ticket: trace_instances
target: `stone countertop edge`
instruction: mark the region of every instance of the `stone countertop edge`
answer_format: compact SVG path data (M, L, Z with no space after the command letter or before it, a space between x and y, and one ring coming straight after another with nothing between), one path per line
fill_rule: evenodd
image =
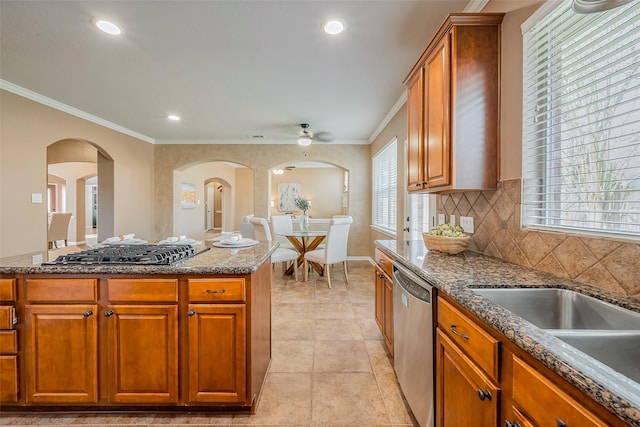
M640 427L640 385L605 365L475 292L471 288L506 288L521 287L538 288L542 287L570 289L635 311L640 313L640 300L596 288L591 285L513 264L478 253L468 251L454 256L426 250L422 240L409 241L397 240L375 240L376 247L397 260L502 334L509 340L626 422Z
M15 256L0 258L0 274L79 274L84 275L107 274L134 274L147 275L151 274L182 275L190 274L235 275L253 274L269 258L280 244L276 243L261 242L254 246L242 248L222 248L212 247L186 260L170 265L44 265L41 263L55 260L61 253L57 250L37 252ZM75 252L91 248L84 245L66 247L66 253ZM204 250L205 246L198 246L197 250Z

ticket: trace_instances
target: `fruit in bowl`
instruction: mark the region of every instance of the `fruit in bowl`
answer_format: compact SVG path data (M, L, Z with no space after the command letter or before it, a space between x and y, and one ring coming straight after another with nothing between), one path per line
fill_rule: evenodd
M464 234L464 231L461 227L448 224L441 224L426 233L422 233L424 242L427 249L438 251L450 254L457 254L464 251L466 249L471 237Z

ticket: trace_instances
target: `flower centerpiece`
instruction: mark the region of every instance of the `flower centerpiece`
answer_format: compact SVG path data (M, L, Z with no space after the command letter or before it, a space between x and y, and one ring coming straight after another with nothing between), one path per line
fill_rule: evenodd
M309 216L308 211L311 206L310 200L304 197L299 198L295 199L295 204L297 208L303 211L303 214L300 220L300 229L303 231L308 231L309 227Z
M427 233L422 233L424 242L427 249L438 251L450 254L457 254L465 250L471 238L470 236L464 234L464 231L461 227L448 224L440 224Z

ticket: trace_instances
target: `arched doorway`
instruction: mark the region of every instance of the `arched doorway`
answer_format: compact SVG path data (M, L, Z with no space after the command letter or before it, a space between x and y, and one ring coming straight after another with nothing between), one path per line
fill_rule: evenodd
M48 198L47 202L48 212L72 212L72 218L69 228L68 243L85 243L87 234L95 234L94 241L100 241L114 234L114 182L113 161L110 155L97 145L89 141L76 139L64 139L47 146ZM92 189L91 193L87 195L87 181Z

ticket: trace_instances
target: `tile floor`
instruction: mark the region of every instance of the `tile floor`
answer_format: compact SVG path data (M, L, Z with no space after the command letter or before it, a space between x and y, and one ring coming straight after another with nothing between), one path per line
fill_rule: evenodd
M119 414L94 416L82 415L0 415L0 425L37 425L41 426L82 425L138 425L177 425L328 426L413 426L417 425L404 400L374 318L374 269L368 262L349 262L350 285L345 283L342 269L339 265L332 269L332 289L328 289L325 279L312 272L309 282L296 282L289 278L282 278L279 265L273 270L272 293L273 326L272 360L256 415L181 415L147 414L134 416Z

